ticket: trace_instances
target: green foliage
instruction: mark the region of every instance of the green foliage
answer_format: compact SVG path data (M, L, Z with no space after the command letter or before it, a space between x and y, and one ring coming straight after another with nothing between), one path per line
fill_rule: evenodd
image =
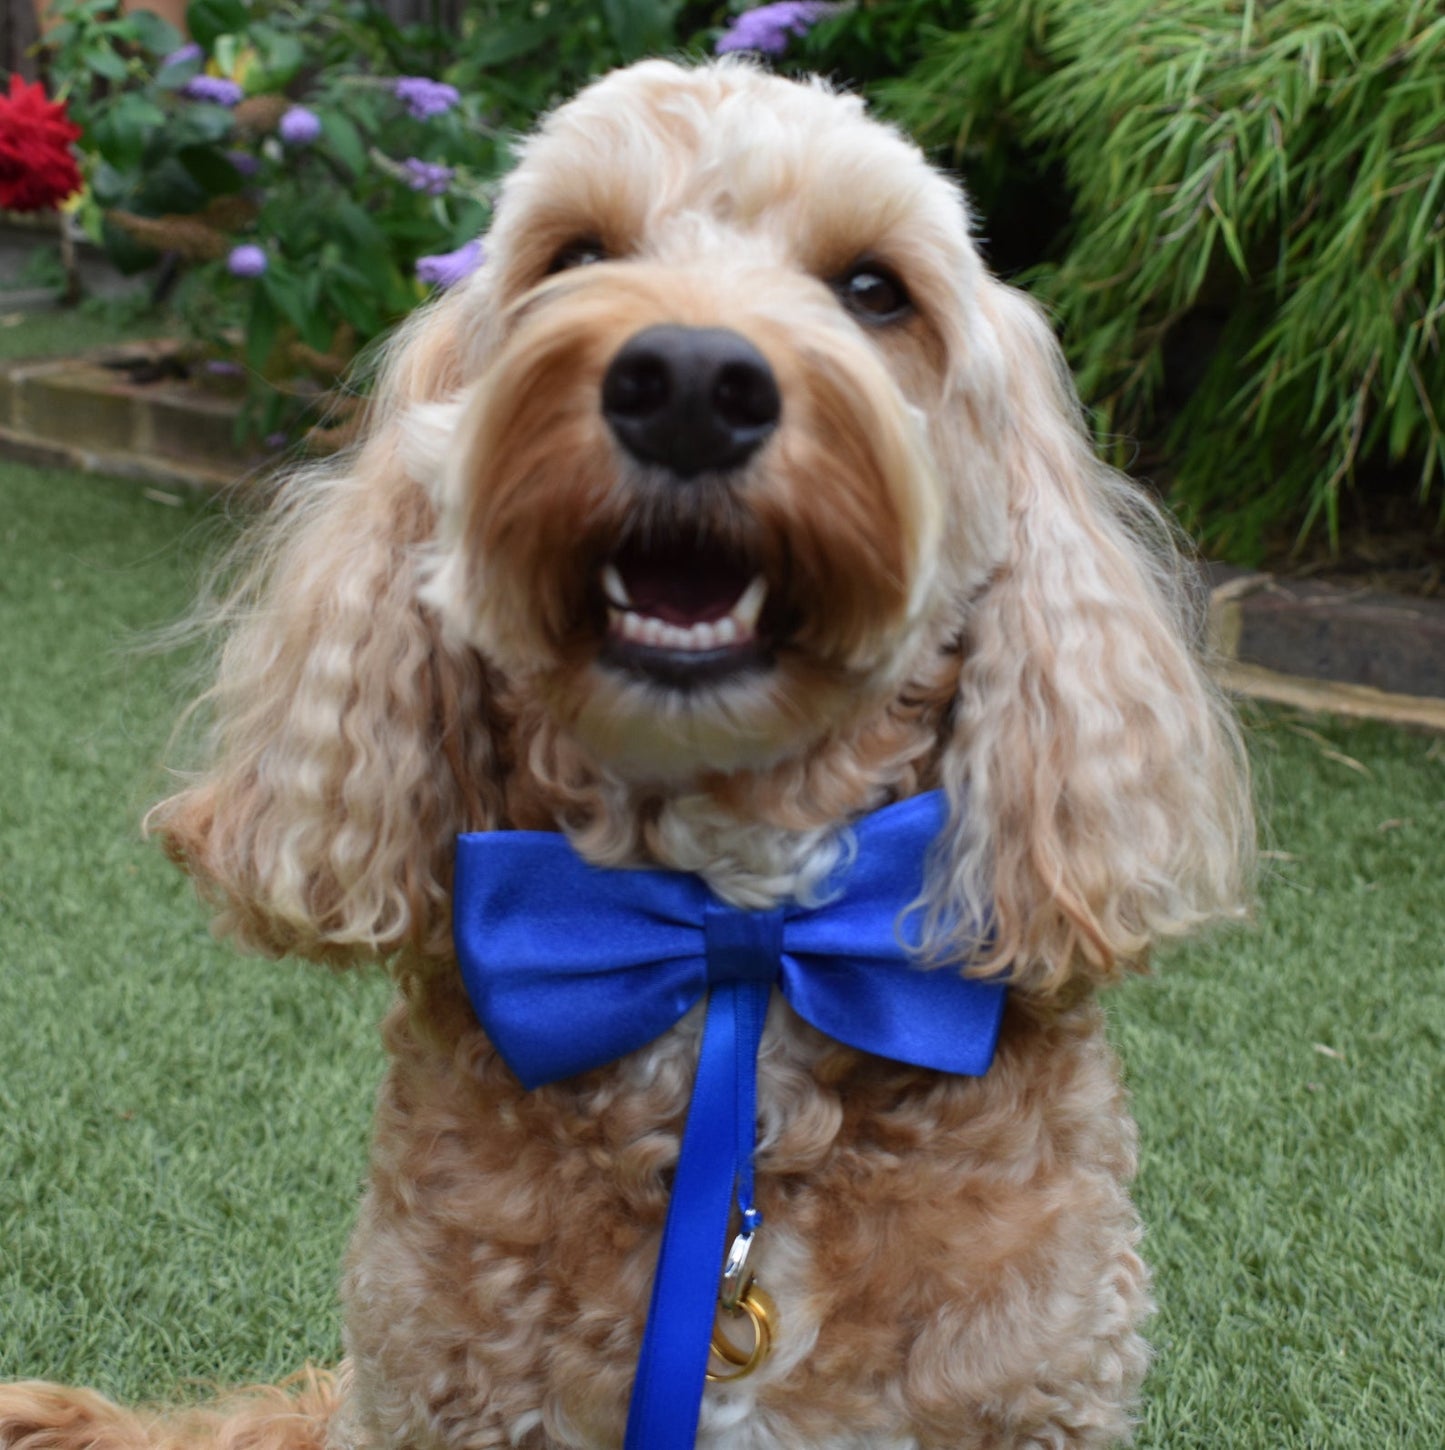
M71 111L78 118L107 93L107 88L144 77L150 61L179 47L182 38L173 26L150 11L140 10L124 15L118 0L65 0L47 7L52 22L45 34L45 45L51 72L58 82L57 98L70 101Z
M402 32L365 0L334 0L321 6L281 0L193 0L186 19L195 45L182 51L180 35L162 24L136 30L112 0L60 0L50 64L83 128L89 187L82 221L124 271L146 266L163 250L190 262L175 301L180 313L211 351L240 356L251 370L251 425L263 433L300 419L321 385L307 374L328 378L357 349L402 316L426 294L414 271L418 256L451 249L484 228L488 186L504 163L504 147L484 114L485 97L469 97L435 117L415 118L393 91L399 75L433 75L445 54L441 37L423 30ZM307 144L287 143L277 126L292 101L317 115L322 134ZM447 182L439 196L413 189L408 157L447 166ZM198 76L234 82L244 97L234 109L195 92ZM265 256L260 276L233 276L226 263L235 247L250 244Z
M122 16L118 0L56 0L48 63L83 130L88 190L81 217L123 271L142 269L163 253L188 264L176 295L177 311L210 352L244 362L249 380L249 427L263 435L311 421L338 401L324 390L348 361L427 296L417 265L425 257L451 253L486 230L496 182L510 163L510 137L593 74L646 52L676 49L679 0L612 0L602 7L570 0L525 9L505 0L477 0L466 12L460 38L423 26L398 28L373 0L192 0L186 17L193 45L150 15ZM395 89L404 76L452 86L457 95L420 116ZM320 134L304 142L288 139L282 117L294 105L315 116ZM232 82L242 94L239 105L218 104L203 92L217 81ZM430 185L418 175L418 162L433 168ZM688 24L711 24L714 6Z
M820 73L829 76L848 89L870 94L878 83L894 78L925 59L938 33L966 25L974 8L972 0L859 0L819 19L806 35L794 41L777 66L788 74Z
M1320 523L1337 540L1342 489L1386 469L1409 470L1421 502L1445 494L1436 484L1445 454L1441 415L1445 381L1438 330L1445 303L1445 23L1437 5L1315 0L1025 0L980 0L970 25L936 37L927 58L886 92L889 105L928 142L950 147L972 182L985 217L1065 188L1068 214L1043 215L1034 237L1028 284L1061 315L1071 357L1104 434L1164 432L1177 504L1214 547L1246 560L1283 526L1303 536Z
M54 0L49 64L83 131L88 188L81 215L89 232L128 273L153 265L160 253L185 266L175 298L177 311L209 352L245 364L251 430L265 437L356 406L356 395L329 391L350 360L424 298L428 289L417 273L422 259L452 253L486 230L497 183L510 162L510 139L598 73L648 54L706 54L729 18L753 6L668 0L556 0L526 7L513 0L469 0L459 35L393 24L375 0L192 0L186 18L192 45L151 15L122 15L119 0ZM917 57L922 16L962 21L964 6L905 1L840 8L808 40L790 36L783 69L826 68L859 82L892 72ZM420 117L395 92L401 77L423 77L455 89L456 100ZM291 105L314 115L320 132L304 144L288 138L282 117ZM418 184L417 163L436 168L434 185ZM232 83L242 98L213 96L217 83Z

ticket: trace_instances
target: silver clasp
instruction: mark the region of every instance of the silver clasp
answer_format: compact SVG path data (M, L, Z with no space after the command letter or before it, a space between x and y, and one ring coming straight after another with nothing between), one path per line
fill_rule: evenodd
M751 1285L752 1277L747 1268L749 1256L756 1234L755 1229L746 1228L735 1236L725 1258L719 1294L720 1306L730 1313L737 1313L739 1305Z

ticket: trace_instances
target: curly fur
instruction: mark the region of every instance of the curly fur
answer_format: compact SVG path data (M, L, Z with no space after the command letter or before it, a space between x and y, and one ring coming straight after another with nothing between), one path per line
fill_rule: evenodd
M204 766L149 817L241 946L335 962L388 960L399 982L368 1192L345 1269L348 1363L335 1390L309 1388L266 1430L157 1428L78 1390L0 1389L0 1447L49 1450L200 1444L334 1450L578 1449L618 1445L696 1047L698 1018L616 1065L527 1095L492 1051L457 984L448 936L451 840L460 829L561 829L597 864L655 863L701 873L722 896L750 908L817 892L861 812L941 784L953 807L921 906L935 959L1014 980L997 1062L984 1079L944 1078L839 1048L774 1001L759 1063L761 1272L783 1315L778 1351L752 1380L707 1392L698 1443L730 1450L1104 1446L1124 1438L1148 1354L1138 1331L1150 1301L1130 1202L1135 1137L1092 989L1144 964L1151 943L1240 911L1251 829L1237 732L1196 658L1197 635L1170 531L1133 487L1094 460L1050 329L1029 302L985 273L958 190L851 98L728 62L690 70L651 61L601 80L545 121L506 183L482 272L415 318L394 343L364 440L350 457L291 479L226 605ZM789 627L770 670L684 692L599 664L594 580L617 543L682 520L756 557L787 606ZM768 356L785 403L779 432L723 491L662 489L613 444L597 404L601 375L623 341L656 322L736 329ZM905 280L916 310L896 327L860 326L827 283L860 258L879 258ZM549 260L575 237L596 238L606 260L551 276ZM993 902L988 943L957 935L977 900Z

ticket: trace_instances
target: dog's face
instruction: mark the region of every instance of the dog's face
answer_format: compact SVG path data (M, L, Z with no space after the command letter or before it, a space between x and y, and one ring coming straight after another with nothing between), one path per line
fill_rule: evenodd
M428 598L451 630L501 665L597 762L631 778L677 779L698 771L762 766L806 751L894 694L945 616L1002 552L1004 502L970 444L993 340L973 298L981 276L961 197L899 135L864 118L860 102L735 66L691 72L657 61L608 77L551 116L505 186L484 269L468 295L475 308L467 387L455 402L418 409L409 426L414 470L430 478L442 509L442 542Z
M408 948L419 961L448 959L450 870L455 832L516 824L565 829L597 865L657 861L769 902L800 892L848 819L935 779L952 804L927 896L940 933L992 902L992 953L961 931L939 947L1045 994L1083 976L1106 981L1157 941L1236 908L1249 837L1247 782L1231 717L1199 668L1169 532L1131 483L1096 460L1050 326L1028 299L987 275L970 241L963 197L897 134L866 119L858 101L725 62L693 70L650 61L601 80L546 121L504 187L485 267L407 325L391 345L359 447L329 466L298 472L245 552L237 595L224 607L207 768L149 818L222 907L221 924L259 948L346 960Z

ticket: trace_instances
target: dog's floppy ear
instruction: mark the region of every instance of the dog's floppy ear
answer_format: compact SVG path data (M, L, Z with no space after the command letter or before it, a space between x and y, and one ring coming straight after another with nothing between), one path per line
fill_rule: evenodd
M491 704L486 666L474 653L445 639L417 593L434 519L433 504L400 455L407 409L449 395L462 381L467 288L460 288L409 321L390 351L364 438L348 457L298 472L284 482L268 517L241 546L240 582L215 614L220 646L216 681L197 704L207 729L203 768L177 793L155 806L146 820L218 909L217 927L253 949L342 962L411 948L432 956L447 951L451 841L458 830L485 827L499 814L499 788L488 721Z
M1202 671L1180 561L1167 524L1129 481L1096 461L1059 349L1044 318L1022 294L986 278L980 295L991 360L974 377L972 402L996 487L1006 490L1009 518L1007 554L970 613L945 775L955 809L944 896L993 902L991 965L1006 966L1023 990L1051 994L1079 975L1103 981L1145 961L1151 941L1186 931L1209 917L1238 913L1252 834L1247 775L1234 718Z

